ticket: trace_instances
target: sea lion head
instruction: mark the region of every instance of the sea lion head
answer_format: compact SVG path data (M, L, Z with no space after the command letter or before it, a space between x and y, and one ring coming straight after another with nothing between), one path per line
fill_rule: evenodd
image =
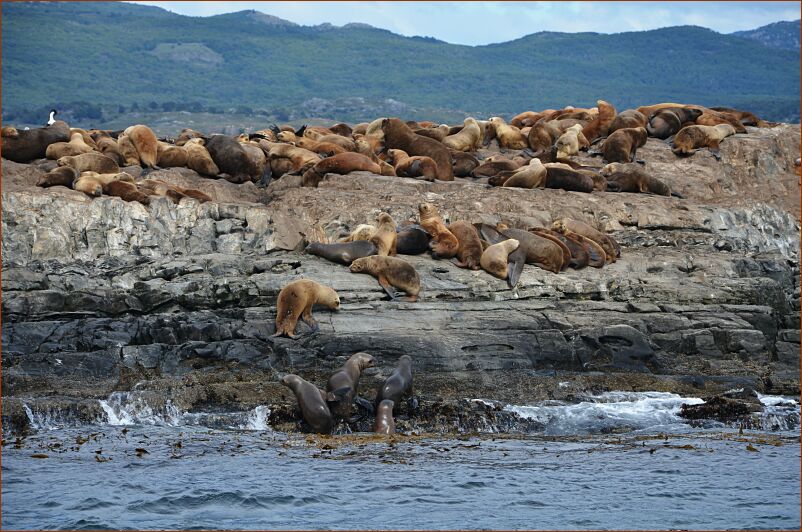
M367 257L361 257L363 258L358 258L353 261L350 266L350 271L353 273L358 273L362 272L367 271L367 267L368 263Z
M300 383L301 379L297 375L291 374L287 374L280 380L281 384L288 387L292 389Z
M373 367L375 364L375 358L371 355L364 352L360 352L353 355L349 360L353 360L357 362L361 371L369 367Z
M563 221L562 220L558 220L552 223L552 230L559 232L564 232L565 230L565 226Z

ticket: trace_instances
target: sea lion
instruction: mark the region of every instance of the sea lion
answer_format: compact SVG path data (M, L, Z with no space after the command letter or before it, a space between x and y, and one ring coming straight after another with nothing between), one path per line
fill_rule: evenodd
M452 166L454 177L466 177L470 176L472 172L479 164L479 160L474 155L463 152L452 152L452 157L453 161Z
M70 129L66 122L56 121L51 125L40 128L35 128L28 130L18 130L15 136L2 135L2 157L20 163L27 163L32 160L46 157L47 146L57 142L68 142L70 138Z
M350 265L355 259L372 255L376 255L378 251L376 245L366 240L358 240L351 242L341 242L328 244L317 242L310 243L305 249L305 253L318 256L334 262L346 265Z
M455 256L452 260L458 267L476 270L480 269L480 262L483 251L480 237L475 227L470 223L463 221L457 221L450 224L447 229L458 239L458 248Z
M345 137L351 137L353 133L353 129L348 125L344 123L338 123L328 128L331 132Z
M490 179L505 172L514 172L522 167L521 162L507 159L501 158L499 159L487 160L483 162L473 170L472 175L475 178L481 178L486 177ZM488 183L494 186L501 186L506 179L513 174L507 174L500 180L488 181Z
M651 193L659 195L668 196L672 195L671 189L661 181L647 174L640 165L633 163L626 164L616 163L611 163L602 168L601 172L607 178L608 184L608 189L612 192L630 192Z
M93 149L97 148L96 142L89 132L83 129L79 128L70 128L71 136L76 133L81 135L82 139L85 144Z
M431 238L424 228L419 225L414 224L399 229L396 244L396 250L398 254L411 255L418 255L429 250Z
M258 142L263 149L267 148L269 155L271 169L274 175L279 176L283 175L284 170L278 171L279 162L282 158L290 161L290 171L294 173L302 173L313 166L318 162L322 160L318 154L309 150L287 144L272 144L266 141Z
M224 135L211 135L206 141L204 146L209 153L212 159L221 172L220 176L233 183L240 184L249 181L260 180L260 184L266 185L271 176L266 174L270 165L265 168L259 168L245 149L235 138Z
M491 245L485 249L480 258L480 266L487 272L500 279L508 279L508 258L509 254L517 249L519 245L518 240L512 239L508 239L496 244Z
M464 120L463 126L458 133L445 137L442 141L443 144L453 150L463 152L474 151L480 147L483 135L480 127L477 121L473 117L469 117Z
M666 139L677 133L685 124L694 122L703 112L698 109L694 109L674 107L675 108L665 108L657 111L649 117L646 126L647 131L650 136L661 139Z
M714 111L726 113L732 116L742 124L747 126L762 127L768 127L769 123L759 118L751 112L725 107L711 107L710 109Z
M410 355L403 355L399 358L398 365L390 375L378 389L375 402L377 406L386 400L392 400L395 406L400 405L402 398L413 394L413 384L412 361Z
M281 378L281 383L292 390L298 402L304 420L311 428L314 432L322 434L330 434L334 424L332 415L327 405L326 400L328 396L316 386L296 375L288 374Z
M12 126L5 126L0 129L0 137L18 138L19 134L18 130Z
M150 128L144 125L139 124L127 127L124 133L131 141L135 147L142 165L147 168L152 169L158 169L157 163L158 161L158 140L156 136Z
M451 155L447 147L435 140L415 134L408 126L398 119L383 119L381 129L384 133L385 145L387 149L398 149L402 150L411 156L427 156L434 160L437 165L437 180L451 181L454 179L453 174Z
M360 224L346 237L340 240L340 242L349 242L361 240L370 240L375 232L377 228L375 226L368 224Z
M396 256L397 229L396 224L392 217L387 213L382 212L377 219L377 229L371 237L369 241L377 247L377 255L382 256Z
M733 127L736 133L748 133L745 127L735 116L725 112L715 111L711 109L699 107L703 112L696 120L696 125L703 125L712 126L729 124Z
M587 254L587 265L598 269L603 267L607 262L607 255L603 248L596 242L588 238L565 229L559 233L567 239L573 242L578 246L585 250Z
M589 262L589 254L586 245L577 240L573 240L562 234L545 228L531 228L528 230L540 236L549 237L553 240L556 239L568 249L570 258L567 266L577 269L581 269L587 266ZM565 268L565 263L562 268Z
M506 149L522 150L528 147L527 139L524 137L519 128L506 124L502 118L498 117L492 117L489 121L492 125L495 131L495 135L500 147Z
M531 127L527 137L528 146L537 153L548 152L556 141L568 128L578 124L584 125L584 122L572 119L556 120L547 120L544 118Z
M390 435L395 434L395 424L393 416L394 401L387 399L380 401L376 411L374 426L374 432L378 434Z
M164 168L169 167L186 167L188 160L188 152L182 147L176 146L159 141L157 145L157 162L159 166Z
M107 134L97 136L96 140L97 150L101 153L113 159L121 167L126 166L126 161L120 149L117 141Z
M615 262L619 253L616 249L617 245L611 237L582 222L565 218L554 222L551 229L564 234L568 231L590 239L600 245L604 251L606 256L606 262L610 263Z
M542 269L558 274L564 268L566 259L563 248L557 243L541 235L536 235L522 229L508 228L497 228L498 232L505 238L513 238L519 242L519 250L524 253L524 263L535 265ZM518 277L523 268L523 263L514 264L514 269L510 273L513 287L517 283Z
M187 160L186 164L187 168L193 170L199 174L210 177L215 177L220 174L220 170L214 162L210 154L203 145L203 139L191 139L185 142L182 146L187 154Z
M197 138L202 138L205 136L203 134L197 131L193 130L189 128L183 128L174 142L176 146L184 146L189 140Z
M73 182L80 176L79 172L70 166L62 166L56 168L41 176L37 181L37 186L43 187L60 186L72 187Z
M618 113L610 126L608 130L608 135L619 129L628 128L646 127L647 119L642 113L632 109L628 109Z
M190 197L202 203L207 202L212 200L212 198L199 190L184 188L161 180L151 179L147 179L137 183L140 190L151 195L162 196L166 197L176 204L180 203L180 200L185 197Z
M510 121L510 125L520 128L533 126L536 123L544 116L544 112L525 111L513 117Z
M103 192L105 195L118 197L127 202L136 201L144 205L150 205L150 197L138 188L136 184L130 182L119 180L114 180L103 186Z
M59 166L70 166L76 169L80 173L91 171L103 174L119 173L120 169L118 165L110 158L98 152L91 152L75 156L67 156L59 158L57 162Z
M295 328L299 317L315 332L319 330L319 326L312 316L312 307L316 304L325 306L332 310L339 310L340 302L337 292L331 288L308 279L299 279L289 283L282 288L277 299L276 332L273 336L286 336L295 339Z
M599 138L607 136L611 125L616 117L616 110L614 106L603 100L597 100L598 111L598 115L586 125L582 129L582 133L586 140L590 143Z
M714 125L716 126L696 125L687 126L678 132L673 141L672 151L677 155L689 155L695 153L699 148L707 147L710 152L717 160L721 159L719 148L720 142L727 137L736 134L735 128L729 124Z
M455 256L459 247L459 242L455 236L448 230L434 205L430 203L421 203L419 206L420 225L431 235L432 239L430 246L434 258L450 258Z
M601 147L601 152L605 161L610 162L619 162L626 163L636 161L636 150L646 144L647 136L647 130L644 128L624 128L615 131L606 138Z
M417 129L410 127L410 128L415 134L435 140L442 143L443 140L449 135L450 131L449 126L443 124L433 127L421 127Z
M429 157L423 156L410 157L404 150L392 149L387 152L393 163L395 174L399 177L421 178L427 181L435 181L437 172L437 165L434 160Z
M567 169L562 167L546 166L546 172L545 187L555 189L563 189L567 191L574 191L591 193L594 189L594 180L589 176L572 169Z
M502 177L489 184L495 184L502 180L501 186L505 187L526 188L524 189L540 188L545 185L547 174L547 169L538 158L533 158L527 165L520 168L507 177Z
M557 159L563 159L578 154L580 149L588 147L589 143L582 133L582 127L579 123L567 129L555 142L555 147L557 151L556 156Z
M110 182L119 180L133 184L134 180L132 176L124 172L108 173L103 174L91 171L83 172L73 183L73 188L90 196L100 196L106 191L106 187Z
M310 187L316 187L326 174L330 173L343 175L353 171L366 171L378 175L382 175L382 169L380 165L375 163L365 156L359 153L353 152L347 152L323 159L316 163L303 174L303 186Z
M358 396L358 382L362 371L369 367L373 367L375 362L374 357L367 353L359 352L351 356L344 365L331 375L328 380L326 386L326 392L335 395L334 400L328 400L331 413L338 417L346 418L350 416L354 399Z
M409 296L401 300L411 302L416 301L420 290L420 279L413 266L402 259L395 257L377 255L355 259L349 268L352 273L366 273L376 277L379 283L392 299L399 297L392 287L398 288Z
M564 243L562 239L558 238L559 233L553 232L547 229L538 227L536 228L530 228L528 232L549 240L558 245L562 252L562 264L560 267L560 271L567 269L571 262L572 256L569 247ZM509 229L505 230L509 232Z
M120 135L117 139L118 147L123 159L123 166L131 166L140 165L140 159L137 151L131 140L125 135Z
M46 158L53 160L56 160L65 156L74 156L83 154L93 152L94 148L85 143L83 136L80 133L76 132L71 134L70 142L57 142L49 145L46 150Z

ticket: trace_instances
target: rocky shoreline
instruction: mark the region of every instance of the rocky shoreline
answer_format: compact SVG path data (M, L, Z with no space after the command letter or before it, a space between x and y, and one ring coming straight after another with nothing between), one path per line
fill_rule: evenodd
M277 381L291 371L319 385L356 350L372 353L378 364L363 374L359 391L370 400L403 353L414 357L415 393L421 398L421 410L398 428L432 431L477 430L489 419L500 431L526 425L476 398L520 405L548 399L571 401L585 394L613 390L670 392L702 398L740 387L774 395L799 395L800 302L799 265L799 125L783 125L729 138L721 146L721 162L704 151L685 159L676 158L666 143L651 138L639 152L651 173L684 195L684 200L639 194L488 188L484 180L468 179L433 183L361 173L326 176L318 188L298 188L298 177L285 176L266 189L206 179L185 168L156 171L149 176L206 192L214 201L202 204L188 197L176 205L163 197L147 206L110 197L91 198L63 187L39 188L34 185L46 165L2 161L3 239L3 427L22 432L31 425L27 409L89 422L104 418L98 402L114 392L136 391L187 412L248 410L268 404L271 425L284 431L296 428L295 397ZM301 252L306 241L333 240L388 209L396 221L415 218L419 201L434 202L446 218L517 226L546 225L560 217L573 217L611 233L622 246L622 259L603 268L552 273L527 265L515 290L483 272L473 272L427 256L405 257L420 273L423 290L418 303L390 302L373 278ZM337 290L343 303L341 312L316 311L321 332L293 339L273 339L276 297L283 284L301 277L316 279Z

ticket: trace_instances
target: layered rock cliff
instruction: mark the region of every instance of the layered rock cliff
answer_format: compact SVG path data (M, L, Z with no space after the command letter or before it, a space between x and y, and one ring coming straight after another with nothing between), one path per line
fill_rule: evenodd
M683 195L684 199L638 194L490 188L481 179L431 183L359 173L326 176L319 188L298 188L299 177L285 176L265 189L206 179L185 168L153 172L151 176L205 191L215 200L201 205L188 197L176 206L164 197L145 206L111 197L91 198L63 187L36 188L42 165L23 165L3 160L3 305L3 418L21 429L31 420L27 410L91 422L105 415L97 402L114 392L136 390L155 404L167 402L183 411L245 410L269 404L273 425L290 428L294 398L277 380L287 371L323 386L329 374L355 351L369 351L379 361L360 381L360 392L370 399L403 353L414 358L415 392L423 404L417 427L444 429L486 407L469 399L488 399L517 404L608 390L656 390L703 396L742 386L773 394L799 394L800 291L799 282L799 126L783 125L729 138L722 143L720 163L704 150L688 158L677 158L666 143L651 138L639 152L649 171ZM434 202L446 219L507 223L515 227L544 226L563 216L584 221L612 234L623 247L620 261L600 269L567 270L558 275L527 265L515 290L485 273L466 270L428 256L405 257L420 273L423 289L418 303L390 302L374 277L350 273L348 268L302 253L305 241L332 241L387 210L398 221L416 219L418 202ZM283 284L303 276L337 289L343 303L340 312L314 311L322 330L314 335L301 323L299 340L273 339L276 297ZM581 158L588 164L600 165L600 159Z

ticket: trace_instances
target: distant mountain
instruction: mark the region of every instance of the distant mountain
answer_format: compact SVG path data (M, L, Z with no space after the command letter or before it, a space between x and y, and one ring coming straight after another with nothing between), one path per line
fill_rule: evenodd
M751 30L735 32L732 35L755 40L760 42L767 46L789 50L800 51L800 19L794 21L783 21L774 23Z
M251 10L208 17L187 17L149 6L109 2L2 3L2 87L4 119L16 123L42 121L41 110L55 106L70 109L75 120L95 123L132 110L223 113L266 116L282 120L312 116L352 121L374 118L379 110L408 118L450 120L469 114L510 116L524 110L570 105L591 106L601 97L621 109L666 100L746 108L769 120L799 121L799 50L770 49L759 42L691 26L615 34L541 32L501 44L474 47L450 44L430 38L405 37L361 24L307 27Z

